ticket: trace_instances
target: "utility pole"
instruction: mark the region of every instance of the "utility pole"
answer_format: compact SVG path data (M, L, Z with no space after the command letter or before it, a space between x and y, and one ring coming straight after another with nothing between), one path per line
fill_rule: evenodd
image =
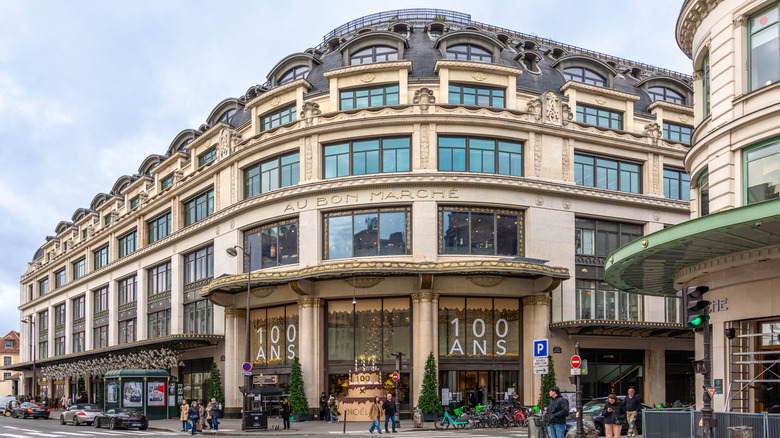
M702 414L702 424L703 428L702 435L703 438L713 438L713 427L718 426L713 418L713 410L711 406L711 398L707 389L711 384L711 367L712 363L711 354L711 330L709 322L708 308L705 312L703 345L704 347L704 360L703 389L704 387Z
M398 381L395 381L395 401L397 421L396 422L398 428L402 427L401 426L400 419L400 405L399 400ZM400 380L401 371L402 363L402 357L406 354L400 351L392 354L396 358L395 362L396 366L396 374L397 372Z
M576 431L575 438L587 438L583 428L583 409L582 402L581 379L581 371L575 375L576 397L576 406L577 414ZM579 357L580 355L580 345L578 341L575 345L575 355Z

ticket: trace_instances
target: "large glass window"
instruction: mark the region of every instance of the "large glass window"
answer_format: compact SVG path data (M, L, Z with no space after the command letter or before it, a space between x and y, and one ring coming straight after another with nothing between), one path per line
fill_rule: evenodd
M73 333L73 353L81 352L85 351L85 332L81 332Z
M94 309L94 313L108 310L108 286L104 287L94 291L93 293Z
M377 209L331 213L327 213L324 217L325 229L324 259L331 259L374 256L383 255L404 255L411 254L411 208L396 208L394 209Z
M108 347L109 343L108 342L108 325L104 325L102 326L93 328L93 349L104 348Z
M85 318L86 314L85 313L85 296L81 296L72 300L73 308L73 320L75 321L80 319Z
M445 361L517 361L520 353L520 315L518 299L503 299L464 297L441 297L439 301L439 361Z
M172 173L160 179L160 190L164 190L172 186L174 181L174 177L173 173Z
M137 293L137 282L136 280L137 276L133 274L133 276L123 279L118 282L119 290L119 305L135 302Z
M351 89L340 91L340 107L341 111L360 108L390 105L397 105L399 102L399 85L386 85L384 86L356 89Z
M55 326L60 326L65 324L66 312L66 307L65 303L58 305L54 308L55 322Z
M522 150L522 143L508 141L497 139L489 139L466 137L452 137L440 136L438 140L439 171L464 171L486 173L496 173L506 175L523 176Z
M209 246L184 255L184 284L188 284L198 280L213 276L214 248L213 246Z
M693 131L692 127L670 123L665 121L663 124L663 138L667 140L673 141L686 144L690 144Z
M148 296L153 296L157 294L171 290L171 261L161 264L152 268L148 269L147 273L148 281Z
M73 279L75 280L82 277L86 274L86 260L87 259L83 258L73 263Z
M44 342L39 342L38 348L39 354L38 359L44 359L48 358L48 342L46 341L42 341Z
M137 242L137 233L135 229L133 231L122 236L118 239L119 249L119 258L123 257L132 253L136 250Z
M698 201L699 205L699 216L704 216L709 214L709 177L708 172L709 171L705 170L698 179L697 184L699 199Z
M290 69L284 73L277 83L280 85L299 79L305 78L309 71L309 66L299 66Z
M676 297L665 297L665 321L672 323L680 323L681 313L681 299Z
M208 300L201 300L196 302L187 304L184 305L184 332L194 334L213 334L213 304Z
M492 88L469 85L453 84L449 84L449 96L448 103L462 105L474 105L490 107L505 108L505 89L501 88Z
M148 338L155 338L170 335L170 309L160 311L151 313L148 314Z
M198 167L202 167L208 164L216 159L216 146L208 149L204 152L198 156Z
M778 17L778 6L775 5L751 17L750 22L750 58L749 62L750 74L750 91L755 90L771 84L780 80L780 51Z
M374 299L364 299L358 298L353 312L352 300L334 301L327 301L328 334L328 364L350 364L358 358L364 358L368 364L373 359L375 363L395 363L395 357L390 354L399 351L405 353L405 357L409 359L410 347L410 304L408 298Z
M484 48L471 44L459 44L447 47L446 54L446 59L451 60L470 61L492 63L492 53Z
M66 272L65 268L64 268L54 273L55 283L55 289L64 286L66 282Z
M245 241L245 248L250 248L250 271L278 266L298 263L298 222L296 218L292 220L264 225L257 228L246 231L244 235Z
M105 246L93 252L94 260L94 269L98 269L106 266L109 262L109 246L105 244Z
M148 222L148 243L151 244L169 235L171 231L171 215L170 211L159 216Z
M573 81L602 87L606 87L606 79L598 73L583 67L572 67L564 69L564 78L568 81Z
M244 188L245 198L249 198L258 194L297 184L300 179L300 153L295 153L279 156L250 167L244 170Z
M684 170L664 167L664 196L667 198L688 201L690 200L690 177Z
M285 306L258 309L250 311L251 329L251 358L254 366L261 367L290 365L293 359L298 353L298 306L294 304Z
M441 207L439 211L439 254L499 255L504 256L523 256L522 228L522 212L518 211L477 208Z
M619 248L642 236L642 226L637 224L633 224L596 220L584 218L575 218L575 251L577 255L594 255L598 257L605 257L615 251ZM594 266L604 266L604 260L596 260ZM577 258L577 263L580 264L590 259Z
M184 225L187 226L199 221L207 217L213 213L214 209L214 189L209 189L209 190L185 202L184 203Z
M48 330L49 324L49 314L48 310L47 310L40 312L38 315L38 328L39 334L44 332Z
M411 164L411 156L410 149L411 139L407 136L397 138L385 138L358 140L324 146L324 172L325 178L330 178L355 175L396 172L409 172Z
M641 173L642 167L638 164L612 159L581 154L575 154L575 184L612 190L616 190L633 193L641 193Z
M44 278L38 282L39 290L39 295L42 296L48 294L49 290L49 280L48 278Z
M398 60L398 53L397 49L387 46L372 46L360 50L350 55L350 65L357 65Z
M643 319L642 310L642 296L617 290L602 281L582 280L577 279L576 283L577 289L577 300L576 305L577 319L599 319L633 321L639 321Z
M680 105L684 105L685 101L684 97L675 91L665 87L651 87L647 90L649 95L653 101L664 101Z
M774 140L770 143L757 146L745 150L744 155L745 190L745 204L750 204L767 200L779 198L780 176L780 142Z
M265 115L261 117L261 131L265 131L297 120L296 104L292 104L284 108Z
M618 112L594 107L578 104L576 108L576 121L582 123L593 125L606 128L619 130L623 130L623 114Z
M137 339L136 336L136 319L135 318L118 322L118 330L119 338L118 340L119 344L124 344L133 342Z

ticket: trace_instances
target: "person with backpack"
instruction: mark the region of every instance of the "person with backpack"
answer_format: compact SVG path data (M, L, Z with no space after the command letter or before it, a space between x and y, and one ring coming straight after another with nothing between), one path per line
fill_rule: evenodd
M215 433L218 431L219 426L219 422L218 420L219 414L222 409L221 403L217 402L215 398L212 398L209 407L209 412L211 419L213 429Z

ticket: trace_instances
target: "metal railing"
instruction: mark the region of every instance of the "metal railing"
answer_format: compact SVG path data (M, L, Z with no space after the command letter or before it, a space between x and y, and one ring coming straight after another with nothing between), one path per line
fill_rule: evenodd
M702 429L699 425L702 417L700 411L643 410L642 432L644 438L702 438ZM730 427L748 426L752 428L752 437L757 438L775 438L780 437L780 414L721 412L715 412L712 417L717 420L718 426L713 429L713 438L729 438Z

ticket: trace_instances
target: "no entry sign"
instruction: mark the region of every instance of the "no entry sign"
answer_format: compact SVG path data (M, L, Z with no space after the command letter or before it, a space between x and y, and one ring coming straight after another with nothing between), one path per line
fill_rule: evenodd
M572 367L573 368L579 368L581 364L581 360L580 356L576 355L573 355L570 362Z
M398 372L394 372L391 377L394 382L397 382L399 379L399 374Z

